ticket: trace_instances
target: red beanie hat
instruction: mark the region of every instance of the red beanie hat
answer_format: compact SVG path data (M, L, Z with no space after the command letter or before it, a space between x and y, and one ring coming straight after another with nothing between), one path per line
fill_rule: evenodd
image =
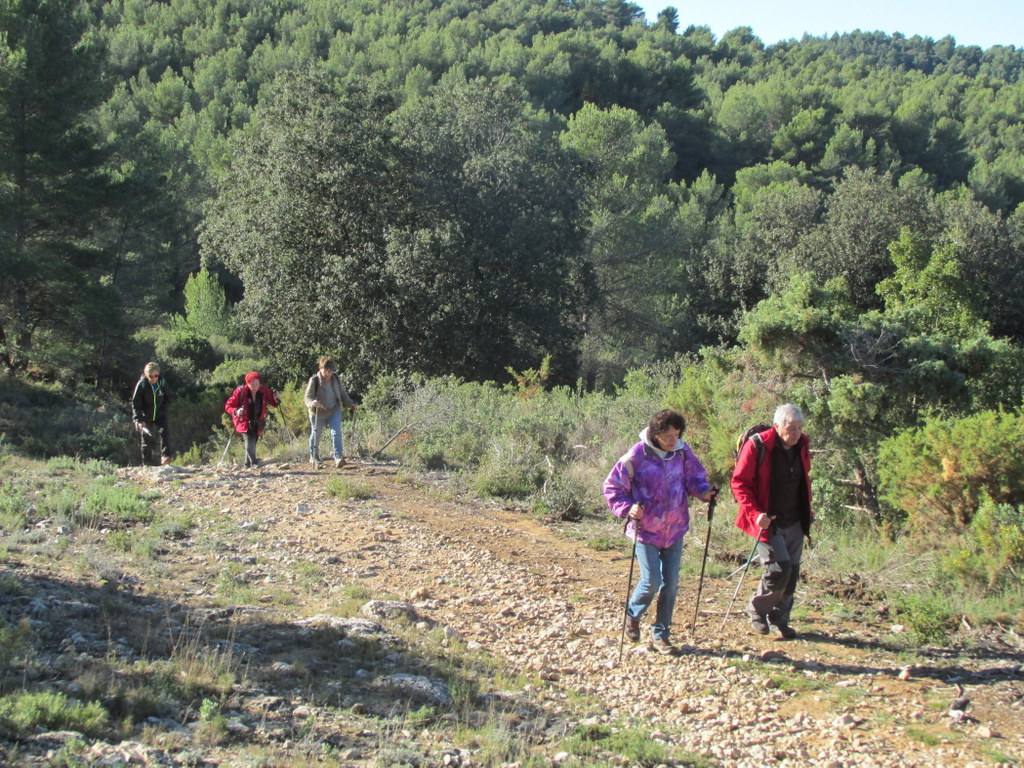
M251 381L261 379L261 375L257 372L250 372L245 375L244 379L246 384L249 384Z

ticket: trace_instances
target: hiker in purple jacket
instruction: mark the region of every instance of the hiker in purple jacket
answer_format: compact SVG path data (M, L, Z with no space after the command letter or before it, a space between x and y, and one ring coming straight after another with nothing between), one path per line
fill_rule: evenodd
M626 536L636 541L635 553L640 566L640 579L627 605L627 635L633 643L640 640L640 617L658 594L652 644L653 649L665 654L676 654L676 649L670 639L670 628L677 591L684 536L689 527L688 495L709 502L719 490L708 482L705 469L681 436L686 427L682 414L666 409L654 414L635 445L615 464L604 484L604 494L611 510L617 517L627 519Z

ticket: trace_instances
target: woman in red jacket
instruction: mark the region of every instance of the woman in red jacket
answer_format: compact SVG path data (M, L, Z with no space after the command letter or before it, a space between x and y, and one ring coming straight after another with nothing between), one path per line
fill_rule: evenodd
M267 407L278 407L280 403L277 394L262 384L259 372L251 372L245 375L245 384L235 389L225 403L225 410L232 418L235 430L245 436L245 467L257 467L260 463L256 456L256 444L265 427Z

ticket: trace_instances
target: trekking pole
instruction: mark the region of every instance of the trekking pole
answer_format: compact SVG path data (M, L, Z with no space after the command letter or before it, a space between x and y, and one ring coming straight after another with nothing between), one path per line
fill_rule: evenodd
M279 400L278 408L280 412L281 418L286 430L290 436L291 441L294 442L297 440L297 436L289 426L286 412L284 406L283 398L278 393L278 402Z
M719 631L723 630L730 615L744 577L753 559L757 548L758 540L755 536L754 544L744 566L742 567L740 577L728 608L724 615L722 624Z
M632 579L636 557L637 536L635 531L634 535L631 554L631 559L626 593L625 608L623 612L622 627L618 658L618 664L621 664L626 627L629 617L628 609L632 586ZM625 533L629 523L628 513L626 521L624 525L623 533Z
M707 512L707 530L703 553L703 557L702 562L691 630L691 634L695 632L698 616L700 602L711 533L711 528L714 511L717 501L717 491L708 503Z
M410 422L410 423L402 427L396 432L376 451L371 455L371 459L376 459L384 450L389 445L402 434L410 429L418 423L416 422Z
M229 436L225 447L222 453L221 460L219 461L217 466L219 467L223 466L225 457L230 446L233 436L233 432L229 427Z

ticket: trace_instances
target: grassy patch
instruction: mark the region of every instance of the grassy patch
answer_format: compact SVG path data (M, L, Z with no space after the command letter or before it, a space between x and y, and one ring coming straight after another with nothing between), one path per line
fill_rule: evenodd
M356 479L340 476L331 476L324 485L325 491L329 497L345 500L352 500L356 501L373 499L376 495L372 487L367 483Z
M109 717L103 706L96 702L84 703L72 700L62 693L44 692L18 692L0 698L0 731L10 738L15 738L20 734L30 733L39 728L47 730L73 730L89 735L101 736L109 727Z

